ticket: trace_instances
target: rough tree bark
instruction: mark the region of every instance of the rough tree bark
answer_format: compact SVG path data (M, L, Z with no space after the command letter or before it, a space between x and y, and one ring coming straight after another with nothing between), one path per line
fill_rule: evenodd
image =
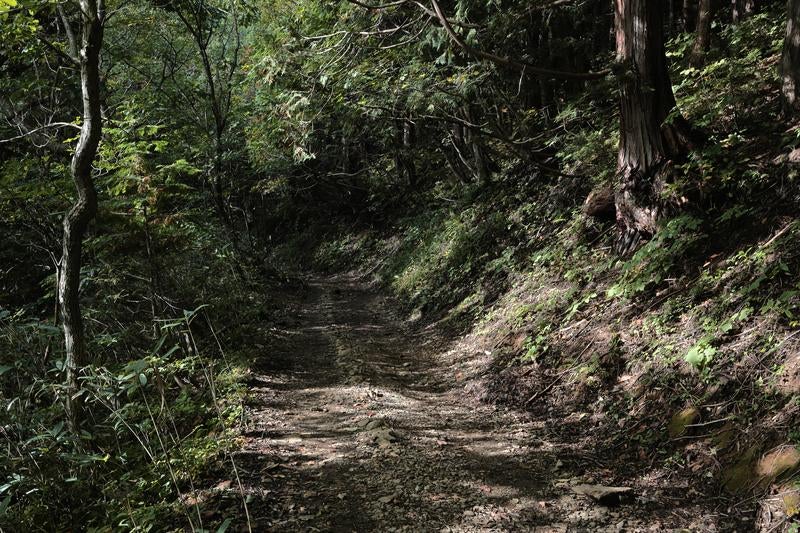
M699 67L703 65L710 46L711 38L711 26L714 14L713 0L700 0L698 7L697 25L695 39L690 58L690 62L692 66Z
M83 110L81 133L71 163L71 171L77 194L76 201L63 220L62 256L59 269L58 294L66 352L65 363L68 394L66 405L69 423L75 431L79 428L82 417L82 404L79 394L78 369L87 363L88 356L79 298L79 290L83 240L89 224L96 214L97 206L97 197L92 176L92 165L97 153L102 131L100 80L100 52L102 47L105 12L104 0L80 0L82 35L79 56Z
M800 0L787 0L787 25L781 63L782 93L782 100L784 112L789 117L800 114Z
M619 233L617 248L619 253L625 254L634 249L642 238L656 233L658 219L663 216L666 205L662 195L669 173L669 161L685 154L690 146L688 124L675 112L676 103L669 76L664 46L663 25L664 5L652 0L615 0L617 60L620 65L620 136L617 184L615 190L616 217Z

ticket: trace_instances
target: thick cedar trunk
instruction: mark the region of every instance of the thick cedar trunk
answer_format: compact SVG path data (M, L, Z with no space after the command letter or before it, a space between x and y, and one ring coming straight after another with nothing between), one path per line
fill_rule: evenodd
M693 66L698 67L702 66L705 62L706 55L710 47L711 37L711 26L713 18L713 4L712 0L700 0L698 8L697 26L696 31L695 40L690 58L690 62Z
M71 172L75 184L77 196L75 203L65 216L63 223L63 245L58 284L58 294L66 353L65 362L68 393L67 403L68 419L74 430L78 429L82 416L82 403L76 394L79 390L77 370L88 362L87 350L79 299L80 272L82 263L82 243L89 224L96 214L97 206L97 197L91 173L93 161L96 155L101 137L101 109L99 59L103 36L103 25L105 12L103 0L80 0L82 18L82 42L80 55L81 85L83 105L82 129L71 164Z
M676 107L667 67L663 34L663 4L649 0L615 0L617 59L623 70L620 79L620 141L618 159L618 181L615 193L616 217L620 233L618 251L624 254L633 249L642 237L650 236L656 231L659 218L663 215L665 204L662 196L670 160L679 157L687 151L689 144L686 123L678 116L666 120Z
M787 0L787 26L783 50L781 67L782 89L782 99L784 111L788 117L796 115L800 112L800 0Z

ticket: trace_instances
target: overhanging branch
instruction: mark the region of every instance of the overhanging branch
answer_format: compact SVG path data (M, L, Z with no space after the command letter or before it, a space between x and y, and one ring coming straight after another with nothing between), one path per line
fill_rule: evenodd
M512 68L526 74L559 79L592 80L602 79L610 73L609 69L596 72L569 72L542 68L527 62L503 57L476 49L463 40L453 29L451 24L445 16L437 0L431 0L431 4L438 20L452 41L466 52L479 59L486 59L502 66Z

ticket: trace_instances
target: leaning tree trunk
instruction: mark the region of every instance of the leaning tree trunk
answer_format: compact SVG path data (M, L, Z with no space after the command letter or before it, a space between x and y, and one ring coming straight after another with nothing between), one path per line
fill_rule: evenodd
M617 248L623 255L635 248L641 238L650 236L656 232L658 219L663 215L666 205L662 195L669 172L669 161L685 153L689 146L688 127L680 116L672 116L676 104L668 72L663 33L663 4L652 0L615 0L617 59L623 70L620 76L620 140L618 158L618 181L615 192L616 218L620 232Z
M92 165L98 149L102 128L99 66L105 13L104 0L80 0L82 24L82 43L79 55L83 112L81 132L71 164L71 171L77 194L76 201L63 220L63 230L62 257L59 270L58 293L66 352L65 363L68 394L66 403L68 419L73 429L78 430L82 417L82 403L79 396L78 369L87 363L87 350L79 299L80 272L82 263L82 243L89 224L96 214L97 206L97 197L92 177Z
M787 26L783 50L781 67L782 87L782 101L785 114L790 117L799 114L800 110L800 0L787 0Z
M691 66L700 67L705 63L706 56L710 47L711 37L711 26L713 18L713 4L712 0L699 0L696 34L690 58Z

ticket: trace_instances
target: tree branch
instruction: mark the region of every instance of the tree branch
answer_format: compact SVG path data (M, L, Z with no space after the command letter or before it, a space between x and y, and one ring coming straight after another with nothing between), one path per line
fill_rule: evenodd
M408 0L397 0L386 4L378 5L370 5L360 1L361 0L348 0L349 2L364 8L369 9L376 10L385 9L398 6L404 4L408 2Z
M0 144L8 143L24 138L34 134L40 131L50 128L59 128L70 127L79 130L82 128L76 124L70 123L58 122L56 123L51 123L38 127L16 136L10 138L4 139L0 139Z
M453 29L450 23L445 16L437 0L431 0L432 6L438 20L452 41L458 46L471 55L479 59L485 59L500 65L518 70L524 74L528 73L536 76L560 79L593 80L605 78L610 72L609 68L598 72L583 73L554 70L542 68L530 63L503 57L490 53L477 50L463 40Z

